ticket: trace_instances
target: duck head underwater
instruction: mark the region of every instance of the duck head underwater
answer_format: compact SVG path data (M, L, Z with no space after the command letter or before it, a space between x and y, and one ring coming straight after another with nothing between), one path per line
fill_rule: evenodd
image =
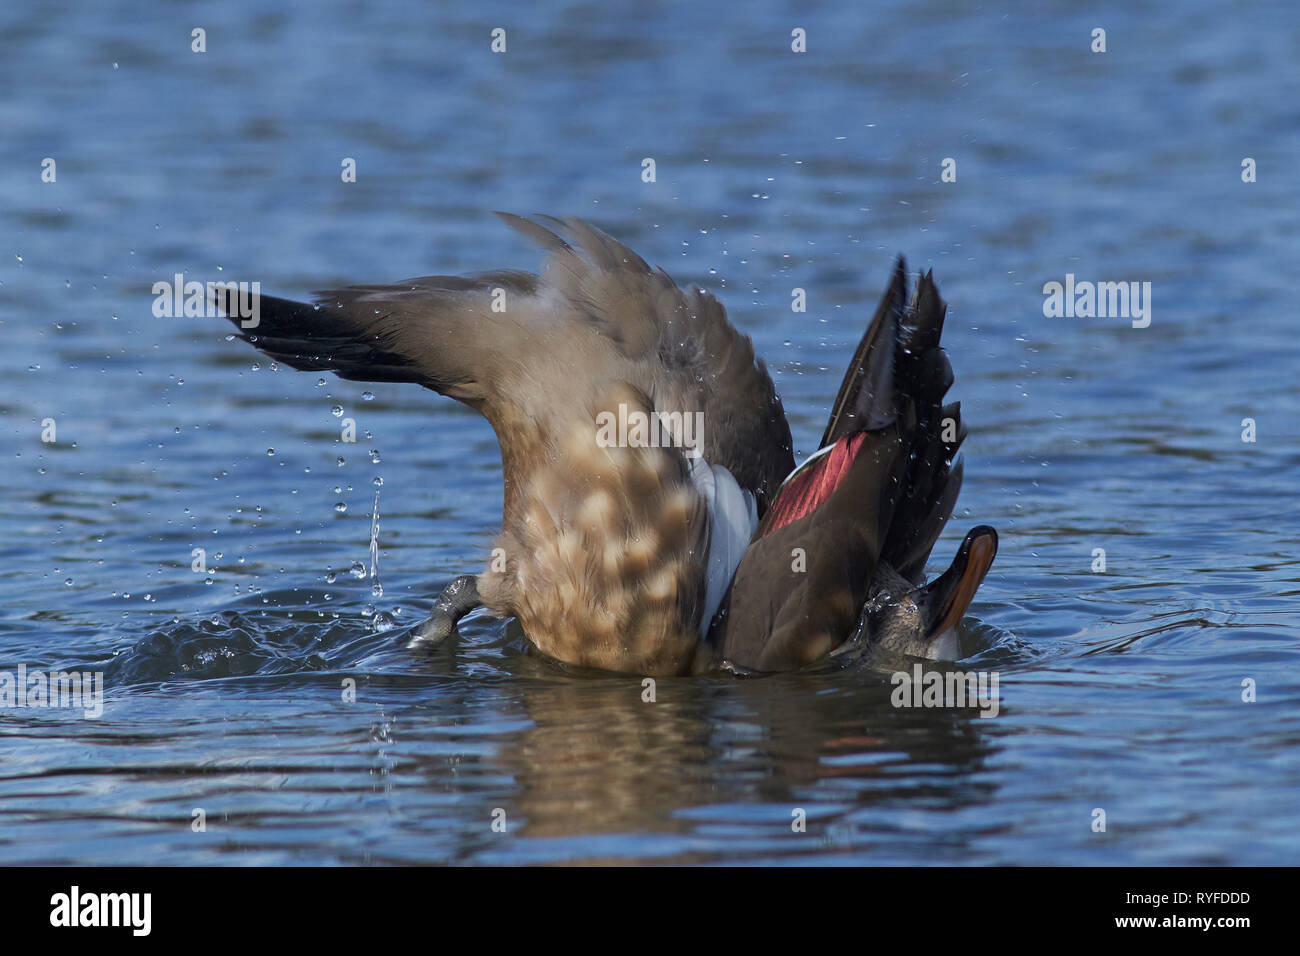
M434 647L476 606L519 621L529 640L547 655L575 665L647 675L701 673L723 667L762 672L793 670L823 658L853 637L917 657L958 657L955 629L997 554L997 532L985 525L969 531L949 569L926 585L923 568L955 505L963 474L955 455L965 436L958 403L942 403L954 376L939 342L946 308L929 272L921 276L910 298L902 259L846 371L817 452L796 469L790 430L766 367L711 293L684 289L611 237L580 220L497 214L548 253L540 274L502 269L463 277L439 276L320 292L311 304L260 295L256 327L227 312L242 337L280 363L355 380L416 383L469 405L488 418L500 442L505 484L502 529L486 570L451 581L411 645Z

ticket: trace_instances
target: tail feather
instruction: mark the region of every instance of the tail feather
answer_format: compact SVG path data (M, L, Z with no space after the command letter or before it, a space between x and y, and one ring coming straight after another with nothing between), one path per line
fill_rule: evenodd
M939 343L948 309L935 286L932 271L921 276L903 322L904 334L896 358L895 384L900 396L911 402L916 411L916 427L911 436L908 469L880 557L907 579L919 584L925 571L925 564L955 505L961 486L961 468L952 464L966 433L959 402L944 405L943 400L953 382L952 366Z
M897 411L894 402L895 370L905 310L907 282L905 260L899 256L892 279L884 294L873 318L862 338L849 365L833 406L819 448L825 448L852 432L882 427L892 420Z
M905 266L900 258L893 277L843 379L819 450L783 484L737 569L730 594L709 635L721 659L761 670L781 670L810 663L847 639L860 622L861 611L872 589L891 577L920 584L932 548L952 513L961 485L962 469L955 457L965 435L959 403L943 403L954 376L940 343L946 308L929 273L922 275L910 304L906 302ZM959 595L939 608L939 619L945 628L966 607L996 548L981 531L975 571L967 578L965 558L946 580L943 595ZM907 626L929 640L928 620L909 619ZM786 573L792 553L807 557L800 573Z
M942 404L955 376L940 343L946 308L929 271L921 276L908 303L905 261L900 256L892 278L845 374L822 440L824 454L805 464L790 478L773 508L783 522L765 521L759 536L817 508L845 471L831 467L851 436L883 427L909 408L916 424L902 434L908 461L879 557L906 578L919 584L932 548L952 512L961 484L961 471L953 460L966 434L958 403ZM812 482L821 491L812 495L800 486Z
M892 279L846 371L824 434L822 448L788 478L756 533L759 538L820 508L846 474L863 434L904 418L913 424L900 432L907 463L890 509L892 517L884 533L879 559L916 584L922 580L926 561L952 512L961 484L960 462L953 462L966 433L958 403L942 404L954 378L951 365L939 342L947 309L929 273L922 275L907 305L905 263L900 256Z
M958 459L941 478L937 478L929 492L911 499L905 498L899 503L899 509L882 551L882 558L904 578L918 585L924 580L924 569L937 540L953 512L962 485L963 465ZM908 507L914 502L919 503L913 508Z

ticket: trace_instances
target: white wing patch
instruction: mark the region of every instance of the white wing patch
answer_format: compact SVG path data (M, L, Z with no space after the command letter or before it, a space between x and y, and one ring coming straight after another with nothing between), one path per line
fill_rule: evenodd
M701 457L691 459L691 481L706 500L709 528L709 545L704 612L699 624L701 636L705 637L735 572L758 524L756 501L752 493L741 488L728 470L722 466L710 465Z

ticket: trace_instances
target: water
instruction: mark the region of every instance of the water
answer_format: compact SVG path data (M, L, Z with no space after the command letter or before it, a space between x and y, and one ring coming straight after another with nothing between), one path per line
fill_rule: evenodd
M103 669L104 715L53 709L0 712L0 862L179 863L718 861L1083 864L1296 863L1300 664L1295 178L1300 145L1300 16L1292 4L1160 4L1082 13L1066 2L1014 14L957 3L751 5L725 15L699 4L643 4L623 15L592 4L394 6L320 2L259 14L250 8L68 4L60 14L15 4L0 11L0 331L0 429L8 462L0 488L0 667ZM500 516L500 464L492 431L469 410L412 386L368 385L275 368L214 320L153 317L151 286L176 274L262 282L264 291L298 296L336 284L537 263L536 254L486 213L491 209L585 215L685 282L713 288L771 365L802 454L812 450L846 361L900 250L936 275L951 306L946 337L970 434L960 510L934 554L944 564L970 525L996 525L1002 550L964 628L965 668L1000 674L1000 714L892 708L888 674L851 660L769 679L661 680L650 704L638 679L574 673L528 652L517 628L475 616L431 659L409 656L401 641L451 577L480 568ZM1152 282L1152 321L1044 317L1042 285L1065 277ZM788 51L793 27L808 30L808 54ZM507 28L507 53L489 53L493 26ZM193 27L207 29L207 54L189 52ZM1106 27L1108 53L1088 51L1095 26ZM790 311L792 288L808 290L808 313ZM57 160L57 182L40 182L42 158ZM1242 158L1257 160L1258 182L1241 182ZM944 158L957 159L957 182L939 181ZM343 158L356 160L357 182L340 182ZM656 159L657 182L641 182L643 158Z

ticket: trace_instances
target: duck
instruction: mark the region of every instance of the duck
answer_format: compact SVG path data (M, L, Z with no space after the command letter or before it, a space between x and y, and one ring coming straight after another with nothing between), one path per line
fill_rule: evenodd
M475 609L518 620L528 640L545 655L575 667L651 676L782 672L808 667L855 640L920 658L957 659L957 628L997 554L997 533L984 524L969 531L948 569L927 584L925 565L955 506L963 475L958 451L966 436L959 403L943 402L954 376L940 340L946 308L929 271L910 290L902 257L847 367L817 451L796 467L790 427L767 366L712 292L682 286L614 238L581 219L495 214L544 253L538 273L506 269L319 291L310 303L260 294L254 323L243 312L225 311L240 337L280 364L357 381L414 383L470 406L489 420L500 445L504 485L502 524L484 570L452 579L410 638L411 648L434 650Z

